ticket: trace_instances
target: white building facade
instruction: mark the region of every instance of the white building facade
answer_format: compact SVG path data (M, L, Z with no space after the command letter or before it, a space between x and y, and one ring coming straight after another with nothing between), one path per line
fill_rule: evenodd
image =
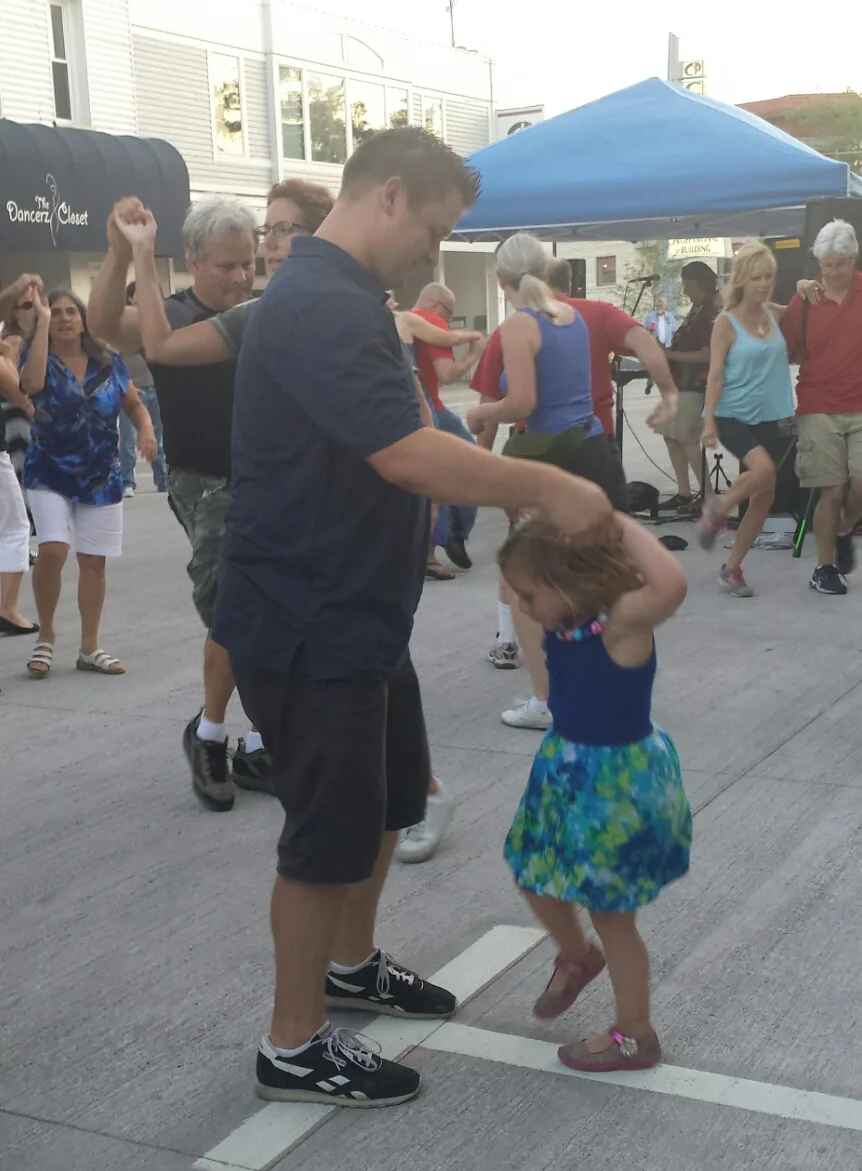
M338 191L342 164L365 136L390 126L425 125L465 156L491 142L494 120L492 62L475 54L425 43L367 25L352 24L278 0L112 0L2 0L3 35L0 39L0 116L15 123L87 128L111 134L164 140L178 150L187 167L192 201L217 193L239 197L263 213L267 190L283 178L306 178ZM436 277L450 282L459 298L457 313L472 326L495 325L500 306L493 277L492 247L448 243ZM0 279L5 280L24 267L38 267L49 284L70 284L85 296L99 253L27 249L0 255ZM185 283L181 257L164 262L164 279L172 288ZM0 173L0 217L10 215ZM416 287L399 291L402 301L410 301Z

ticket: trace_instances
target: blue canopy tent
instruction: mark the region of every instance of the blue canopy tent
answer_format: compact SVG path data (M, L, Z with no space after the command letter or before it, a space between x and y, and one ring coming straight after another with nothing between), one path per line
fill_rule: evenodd
M665 238L799 235L803 230L805 200L825 196L862 198L862 180L845 164L828 158L748 112L710 98L694 95L678 85L652 78L517 133L473 154L468 161L482 173L482 192L476 205L458 224L454 234L466 240L495 240L526 229L548 240L641 240Z

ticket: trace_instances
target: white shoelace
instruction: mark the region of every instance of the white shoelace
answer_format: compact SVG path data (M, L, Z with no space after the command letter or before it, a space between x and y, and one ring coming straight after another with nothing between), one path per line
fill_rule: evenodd
M378 964L377 987L378 994L382 996L388 994L391 982L390 976L411 986L415 983L416 977L413 973L400 967L381 949Z
M379 1049L375 1042L347 1028L332 1029L323 1040L324 1056L339 1069L344 1069L349 1061L366 1070L376 1070L380 1066Z

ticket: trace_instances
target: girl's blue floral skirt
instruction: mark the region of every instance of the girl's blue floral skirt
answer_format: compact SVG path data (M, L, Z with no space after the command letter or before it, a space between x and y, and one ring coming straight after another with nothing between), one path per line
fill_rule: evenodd
M596 912L629 912L654 900L663 887L688 873L693 819L683 785L678 753L670 737L657 727L647 739L626 746L600 747L572 743L549 731L535 758L528 784L505 844L504 855L520 889L579 905Z

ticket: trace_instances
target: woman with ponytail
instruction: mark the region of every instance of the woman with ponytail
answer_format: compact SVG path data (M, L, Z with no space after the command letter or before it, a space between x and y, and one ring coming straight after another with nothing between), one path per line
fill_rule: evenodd
M601 424L594 414L591 387L590 338L585 322L573 307L556 299L545 278L549 257L539 240L524 232L506 239L497 252L498 281L514 311L500 328L504 370L500 384L505 396L498 402L485 402L470 412L466 421L476 436L488 428L525 421L525 429L511 437L504 450L505 455L548 462L603 487L617 510L627 511L625 483L618 460L612 456ZM517 639L533 685L533 696L524 704L502 714L503 721L510 726L546 729L551 722L541 628L515 607L511 608Z

